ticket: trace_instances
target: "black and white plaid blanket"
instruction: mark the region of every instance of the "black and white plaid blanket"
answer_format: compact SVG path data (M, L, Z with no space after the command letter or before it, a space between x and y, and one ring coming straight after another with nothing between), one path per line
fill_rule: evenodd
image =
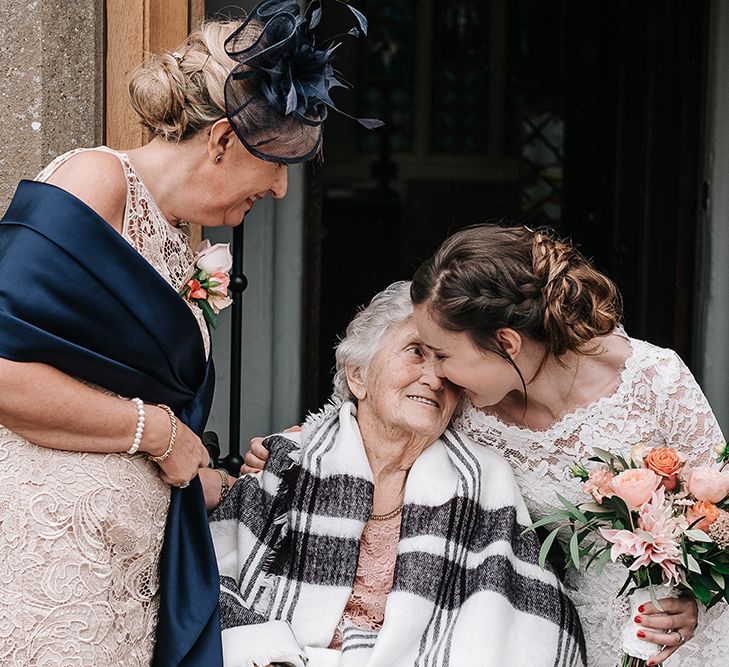
M387 600L384 625L378 633L351 627L344 631L342 653L327 650L350 594L357 566L360 536L372 510L373 482L351 403L330 407L309 420L301 433L269 437L270 458L262 474L241 478L210 520L221 576L221 613L226 667L277 664L350 667L492 667L565 667L585 664L584 642L577 613L552 572L541 569L537 563L539 546L533 533L521 533L531 522L507 461L450 429L418 458L408 476L394 583Z

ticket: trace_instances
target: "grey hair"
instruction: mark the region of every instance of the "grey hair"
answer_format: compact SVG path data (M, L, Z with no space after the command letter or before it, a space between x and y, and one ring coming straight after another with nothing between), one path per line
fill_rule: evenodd
M359 370L364 380L376 354L380 350L385 339L390 332L413 316L413 306L410 296L410 281L398 281L390 285L374 297L366 307L360 309L348 326L345 334L336 347L336 369L333 383L334 387L333 398L339 401L356 401L347 382L347 367Z

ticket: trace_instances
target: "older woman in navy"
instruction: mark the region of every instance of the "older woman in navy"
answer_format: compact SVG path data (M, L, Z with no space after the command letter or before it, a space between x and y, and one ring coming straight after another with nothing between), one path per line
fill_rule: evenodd
M56 159L33 181L22 182L0 227L0 512L0 663L7 665L53 664L58 665L213 665L221 663L217 574L197 472L209 459L199 437L209 411L213 382L205 301L180 298L194 268L186 225L236 226L260 198L285 196L288 164L307 160L318 154L330 87L335 84L327 46L313 43L295 0L261 3L244 24L207 23L174 51L155 56L131 75L131 102L153 139L141 148L120 152L105 147L75 150ZM307 71L303 82L291 68L294 60ZM214 269L225 270L225 257Z

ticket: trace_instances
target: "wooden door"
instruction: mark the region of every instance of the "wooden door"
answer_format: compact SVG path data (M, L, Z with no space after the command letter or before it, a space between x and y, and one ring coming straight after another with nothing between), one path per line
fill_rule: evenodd
M174 48L183 41L192 28L201 22L204 15L204 0L106 0L105 7L104 116L104 143L113 149L130 149L140 146L150 139L149 133L140 125L128 99L128 77L133 68L142 62L146 54ZM193 226L193 248L201 238L200 228Z

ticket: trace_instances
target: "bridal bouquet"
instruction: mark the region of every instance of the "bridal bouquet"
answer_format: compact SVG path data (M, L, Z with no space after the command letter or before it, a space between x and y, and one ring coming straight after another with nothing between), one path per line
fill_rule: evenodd
M232 303L232 299L228 296L229 278L229 273L232 267L232 259L229 249L229 244L219 244L211 245L209 240L205 240L198 249L191 271L179 292L182 297L196 304L201 308L206 321L213 329L217 328L217 316L222 309L227 307Z
M586 496L585 502L574 504L557 493L561 506L551 514L532 525L530 529L550 524L558 523L545 540L540 554L540 565L544 566L547 555L558 533L566 528L569 536L568 563L579 569L583 563L586 570L593 565L599 573L609 560L622 563L627 569L627 578L618 595L630 594L631 614L623 629L623 667L641 667L645 660L659 651L660 647L637 638L633 619L639 606L647 601L676 596L683 590L691 591L698 601L708 608L723 599L729 601L729 475L709 467L690 467L673 448L638 445L627 456L596 448L588 462L570 465L570 473L582 482L582 491ZM729 444L717 447L718 462L729 461Z

